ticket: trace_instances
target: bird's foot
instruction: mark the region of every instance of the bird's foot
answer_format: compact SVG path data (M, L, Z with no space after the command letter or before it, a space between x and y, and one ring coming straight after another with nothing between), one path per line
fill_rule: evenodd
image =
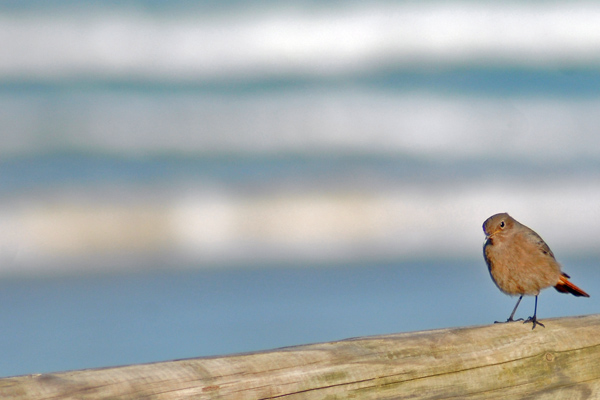
M533 317L529 317L528 319L524 321L524 323L528 323L531 322L532 324L532 330L537 326L535 325L539 325L545 328L545 325L538 321L535 315Z
M524 321L523 318L516 319L516 320L511 317L510 317L505 321L494 321L494 323L506 323L520 321Z

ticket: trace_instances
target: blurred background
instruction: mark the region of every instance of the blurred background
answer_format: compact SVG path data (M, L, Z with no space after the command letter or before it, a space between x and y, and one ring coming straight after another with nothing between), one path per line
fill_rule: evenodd
M507 318L516 300L501 294L490 279L482 257L482 223L489 215L506 211L541 234L575 282L592 295L589 300L562 295L551 289L541 295L538 316L542 318L598 312L600 209L600 5L596 2L347 1L125 0L20 0L0 2L0 355L0 376L119 365L250 351L375 334L483 324ZM517 316L532 315L533 299L524 299Z

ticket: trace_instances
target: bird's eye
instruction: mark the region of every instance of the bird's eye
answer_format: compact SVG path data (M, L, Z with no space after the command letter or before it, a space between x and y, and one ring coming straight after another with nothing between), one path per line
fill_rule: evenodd
M505 223L506 222L502 221L500 223L500 228L504 228L505 227Z

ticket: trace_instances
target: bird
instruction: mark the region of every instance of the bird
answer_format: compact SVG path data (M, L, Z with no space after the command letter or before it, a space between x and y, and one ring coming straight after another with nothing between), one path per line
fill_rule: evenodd
M485 220L483 227L485 238L483 249L483 255L493 282L503 293L513 296L520 296L512 312L506 322L511 322L523 296L535 296L535 306L533 316L528 318L524 323L532 322L532 330L538 325L545 327L542 323L537 320L537 300L541 290L552 286L560 293L570 293L578 297L589 297L589 294L569 281L570 276L563 272L553 253L543 239L533 230L517 221L507 213L498 213Z

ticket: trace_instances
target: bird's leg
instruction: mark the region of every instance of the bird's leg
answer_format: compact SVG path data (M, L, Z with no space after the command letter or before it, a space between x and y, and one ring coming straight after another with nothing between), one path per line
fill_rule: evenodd
M507 320L507 322L515 321L513 319L513 318L516 311L523 297L523 295L521 295L518 300L511 314ZM520 320L522 320L521 318Z
M544 324L540 323L537 319L536 317L537 309L537 300L538 296L536 294L535 301L535 305L534 312L533 316L524 321L524 323L531 322L532 322L533 326L532 327L532 331L536 326L537 325L541 325L539 326L545 327Z
M521 295L518 300L510 316L505 322L511 322L515 321L513 318L516 311L522 299L523 295ZM522 318L515 320L518 321L523 320ZM501 323L501 321L495 321L495 323ZM537 300L537 297L536 298Z

